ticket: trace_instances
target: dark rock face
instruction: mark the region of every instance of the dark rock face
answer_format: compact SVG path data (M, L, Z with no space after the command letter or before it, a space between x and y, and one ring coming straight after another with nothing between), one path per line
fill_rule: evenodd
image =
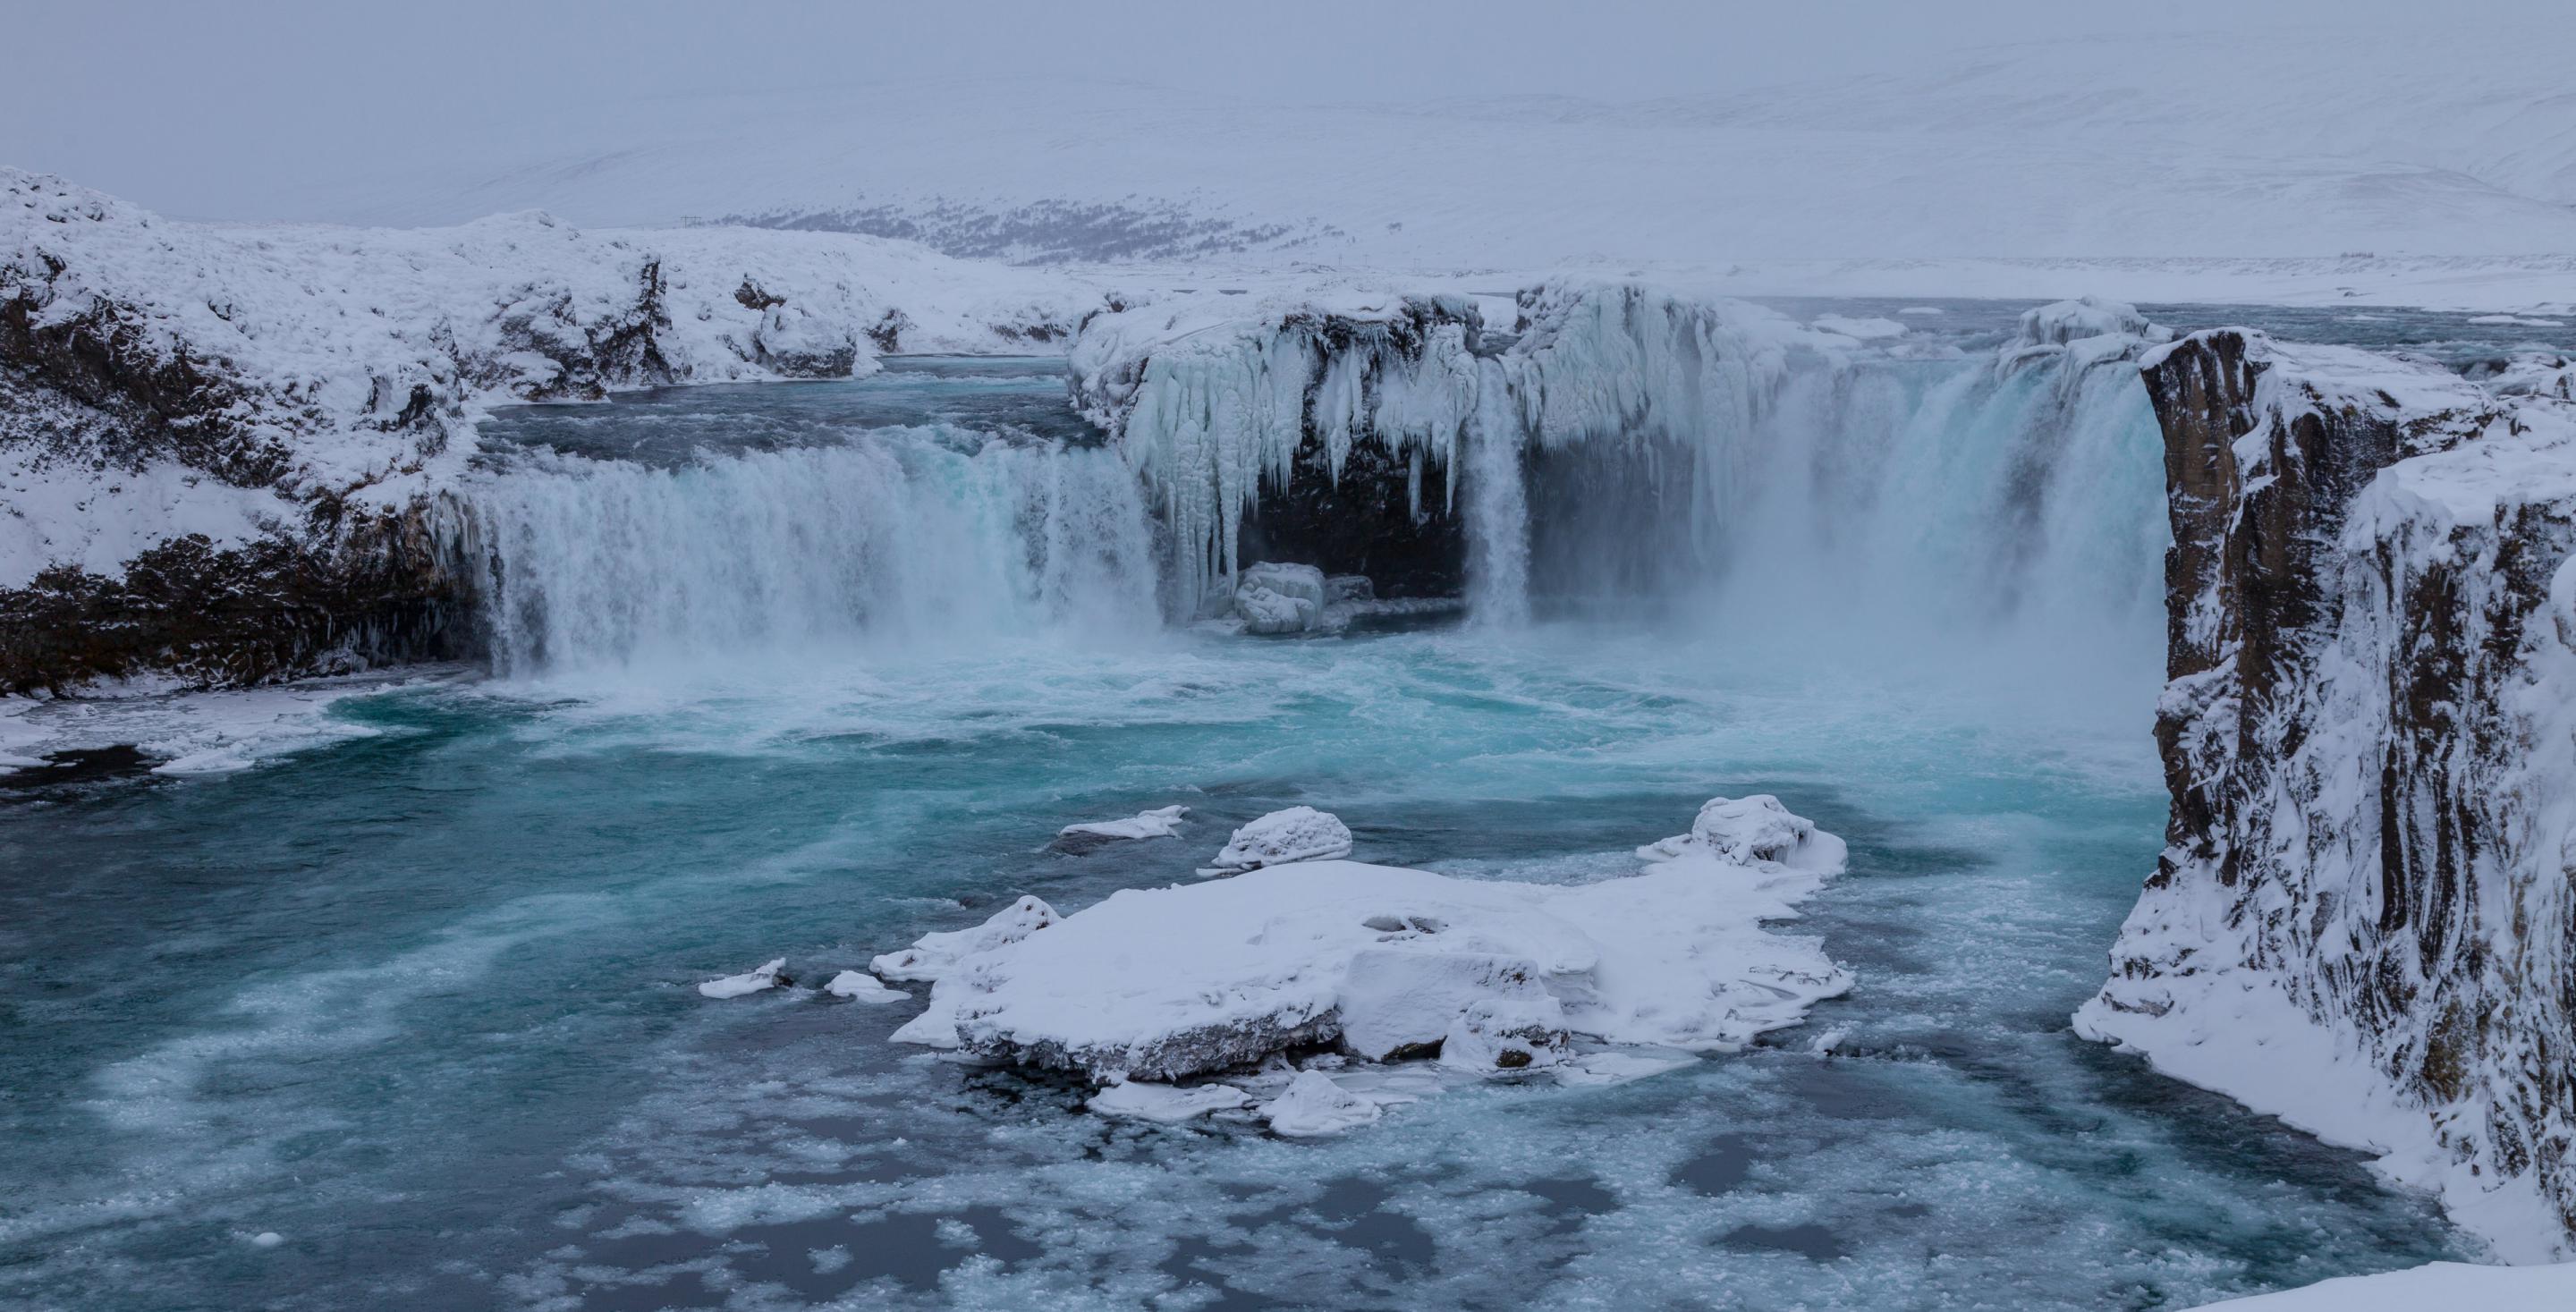
M453 655L449 619L459 600L417 515L388 515L360 524L316 547L277 537L220 550L201 535L172 538L136 557L117 578L59 566L40 575L26 588L0 590L0 694L73 691L86 681L160 672L201 686L242 686L313 674L342 673L386 663Z
M1328 574L1365 575L1381 596L1393 598L1451 596L1462 592L1466 548L1460 517L1449 504L1440 468L1427 470L1420 450L1397 456L1376 436L1354 441L1336 478L1322 442L1310 434L1300 446L1286 485L1266 485L1258 505L1242 523L1240 553L1244 560L1282 560L1316 564Z
M2173 544L2167 559L2169 678L2156 729L2172 804L2167 847L2112 956L2114 976L2077 1025L2232 1093L2243 1073L2193 1067L2201 1041L2245 1042L2242 998L2278 994L2353 1053L2353 1065L2313 1070L2312 1103L2258 1107L2314 1123L2383 1103L2416 1140L2389 1144L2398 1174L2449 1196L2466 1220L2522 1257L2566 1251L2576 1233L2576 809L2576 492L2576 412L2555 401L2502 399L2445 374L2336 348L2286 347L2244 331L2200 333L2147 360L2144 374L2165 435Z

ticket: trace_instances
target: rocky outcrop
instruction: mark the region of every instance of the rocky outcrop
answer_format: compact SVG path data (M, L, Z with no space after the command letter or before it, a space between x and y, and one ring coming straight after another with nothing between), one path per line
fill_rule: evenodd
M2164 432L2173 544L2167 558L2169 679L2155 729L2172 803L2166 849L2113 954L2113 979L2078 1017L2079 1030L2142 1051L2159 1066L2338 1139L2378 1149L2395 1176L2442 1192L2458 1218L2517 1259L2565 1253L2576 1227L2576 596L2576 408L2531 392L2504 397L2439 369L2332 347L2290 346L2251 332L2217 329L2147 355L2142 368Z

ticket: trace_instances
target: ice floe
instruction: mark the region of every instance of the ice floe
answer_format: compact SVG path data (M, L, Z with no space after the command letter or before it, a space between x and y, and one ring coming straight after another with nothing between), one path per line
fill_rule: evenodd
M1261 1106L1259 1111L1275 1133L1291 1137L1313 1137L1342 1132L1375 1122L1383 1114L1378 1102L1345 1089L1321 1072L1310 1070L1299 1073L1282 1094Z
M1074 855L1080 855L1115 842L1177 836L1179 825L1189 810L1186 805L1173 805L1141 812L1131 817L1117 820L1079 823L1064 826L1050 846L1054 850Z
M1845 867L1845 845L1765 796L1709 802L1690 832L1639 850L1651 864L1640 874L1572 887L1470 879L1330 858L1267 866L1209 883L1119 892L1037 934L1027 929L966 951L950 940L1017 926L1008 913L978 930L923 938L942 958L927 1010L896 1033L896 1039L1041 1068L1072 1069L1125 1089L1097 1109L1141 1116L1189 1105L1150 1087L1257 1067L1297 1053L1368 1063L1425 1059L1464 1076L1565 1071L1577 1082L1602 1082L1665 1070L1683 1054L1734 1051L1851 986L1816 940L1765 931ZM1263 1114L1309 1127L1362 1116L1304 1070Z
M1122 1081L1106 1086L1085 1105L1095 1113L1177 1124L1216 1112L1237 1110L1251 1106L1255 1100L1241 1088L1222 1083L1209 1083L1186 1088L1140 1081Z
M859 970L842 970L823 987L826 993L836 997L872 1004L886 1004L909 1000L913 995L905 991L889 988L872 975Z
M787 960L780 957L751 971L701 983L697 986L699 994L712 999L729 999L767 990L790 981L782 975Z
M1221 873L1239 872L1292 863L1345 857L1353 850L1350 830L1335 816L1308 806L1296 806L1264 815L1236 830L1227 846L1216 855L1210 870Z

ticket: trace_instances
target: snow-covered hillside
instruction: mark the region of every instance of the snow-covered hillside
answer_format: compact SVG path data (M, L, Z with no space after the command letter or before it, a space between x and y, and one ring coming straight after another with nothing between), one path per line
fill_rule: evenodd
M463 160L378 181L340 177L283 201L300 213L373 222L452 221L536 204L585 222L666 223L732 216L916 236L961 252L1036 260L1140 259L1273 265L1304 262L1414 269L1604 270L1644 262L1734 276L1744 290L2063 294L2064 273L2035 288L2027 262L2079 259L2128 280L2082 284L2135 299L2222 299L2229 280L2288 278L2305 295L2422 272L2421 257L2504 257L2576 253L2576 103L2564 77L2576 44L2564 29L2393 42L2364 31L2232 28L1934 53L1904 76L1825 80L1631 104L1532 95L1426 103L1270 105L1108 82L917 84L655 100L521 158ZM2558 261L2522 270L2521 302L2576 298L2576 264ZM1869 260L1882 285L1852 285L1844 260ZM1945 261L1946 288L1912 278L1923 260ZM2251 258L2301 261L2288 265L2162 263Z

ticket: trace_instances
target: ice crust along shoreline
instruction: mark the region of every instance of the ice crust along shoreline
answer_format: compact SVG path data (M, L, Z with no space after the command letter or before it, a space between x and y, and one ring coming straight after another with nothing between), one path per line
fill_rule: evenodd
M1847 865L1846 847L1764 795L1710 803L1687 833L1641 849L1644 873L1575 887L1472 880L1337 859L1271 865L1207 883L1123 891L1088 909L1013 936L1028 915L982 927L984 945L945 957L925 1011L895 1033L898 1040L1041 1068L1072 1069L1108 1086L1164 1086L1328 1047L1364 1063L1436 1056L1442 1068L1467 1074L1547 1070L1598 1046L1706 1053L1735 1052L1763 1033L1799 1022L1813 1003L1848 991L1852 980L1813 940L1767 931ZM1337 1093L1327 1097L1309 1069L1278 1112L1295 1133L1375 1118ZM1108 1100L1121 1113L1180 1119L1218 1108L1137 1088ZM959 946L951 934L879 960L909 972ZM1607 1060L1588 1075L1662 1068Z

